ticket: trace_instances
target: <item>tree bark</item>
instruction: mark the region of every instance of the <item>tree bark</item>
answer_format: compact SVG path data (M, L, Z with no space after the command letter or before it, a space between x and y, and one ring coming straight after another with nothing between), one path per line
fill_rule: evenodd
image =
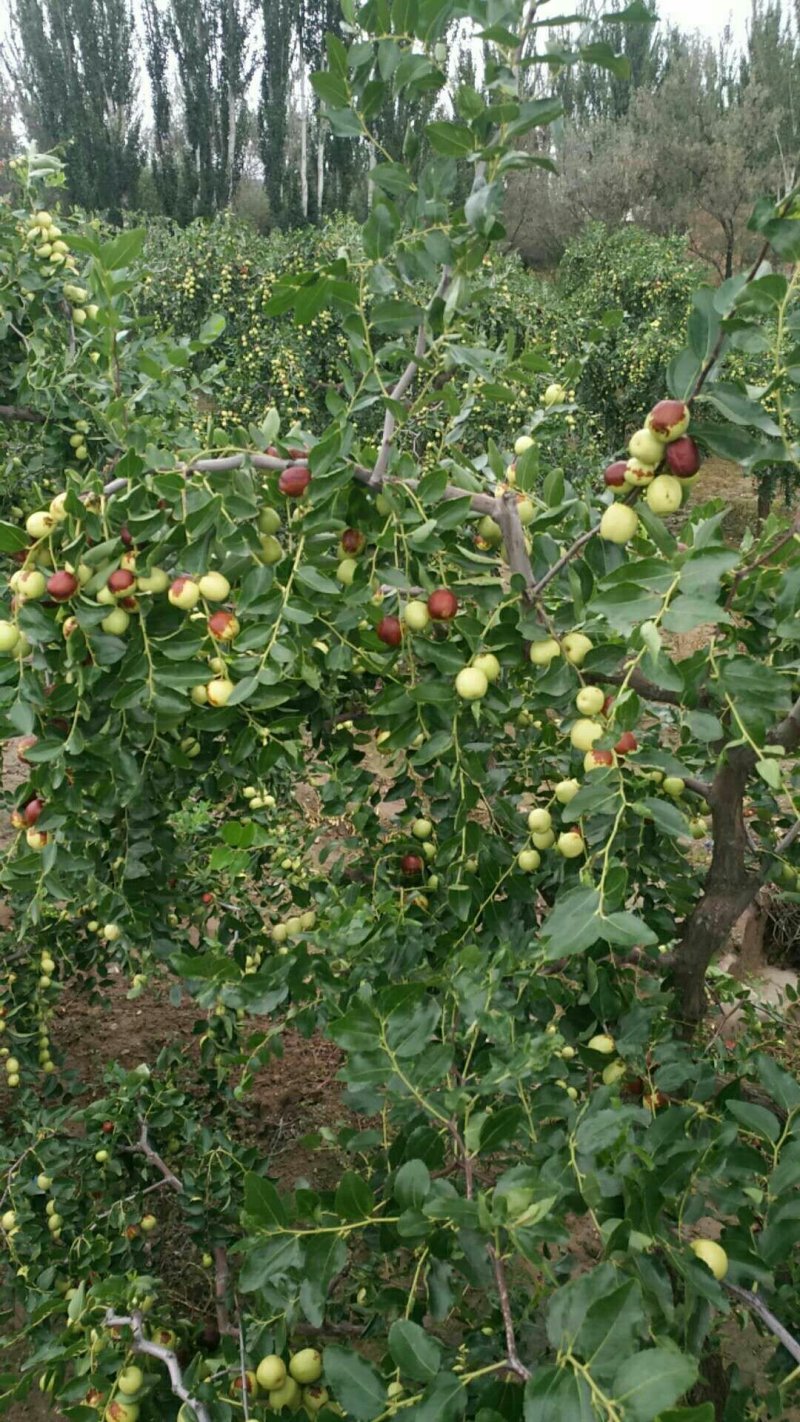
M706 1011L705 976L712 958L725 944L736 921L753 902L763 882L761 867L750 870L747 865L748 842L744 814L744 798L748 781L755 768L757 757L751 746L741 745L730 750L717 770L708 796L712 813L714 845L711 864L702 896L687 920L673 961L672 972L683 1019L690 1028L701 1020ZM789 713L766 737L768 744L781 746L788 754L800 745L800 703L798 699ZM793 829L783 842L787 845L794 833Z

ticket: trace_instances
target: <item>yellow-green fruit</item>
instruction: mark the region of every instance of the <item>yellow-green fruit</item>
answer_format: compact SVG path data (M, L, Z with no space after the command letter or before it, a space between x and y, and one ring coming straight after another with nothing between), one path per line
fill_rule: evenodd
M81 326L87 321L87 313L85 309L78 307L73 308L71 313L73 321L75 325Z
M577 693L576 704L578 711L584 716L590 717L598 714L602 711L606 696L600 688L592 686L585 686Z
M683 793L685 789L685 782L681 778L674 776L667 776L663 781L662 787L666 793L675 798L679 798Z
M39 1189L43 1191L49 1190L52 1184L52 1178L43 1173L37 1176L36 1184Z
M258 524L259 532L266 535L271 535L277 533L281 525L281 519L279 513L273 508L268 506L261 509L258 520Z
M523 527L527 527L533 520L535 516L535 509L532 501L528 498L521 498L517 504L517 512L520 522Z
M356 560L349 558L344 558L340 562L337 568L336 573L337 580L344 586L348 586L352 585L358 566Z
M117 1399L111 1401L106 1408L104 1414L105 1422L137 1422L139 1415L139 1408L138 1404Z
M19 641L20 634L16 626L12 623L6 620L0 620L0 652L4 653L13 651Z
M217 602L225 601L229 596L231 590L229 580L219 572L210 572L199 578L198 587L202 598L208 601Z
M103 927L102 936L107 942L117 941L121 936L121 930L118 924L109 922Z
M431 820L420 818L413 822L412 827L412 835L417 839L421 841L429 840L433 832L433 826Z
M206 687L209 704L214 707L221 707L227 704L234 690L234 682L227 677L220 677L211 680Z
M36 600L42 597L46 589L46 580L43 574L39 569L29 568L23 568L14 573L10 580L10 587L17 595L27 600Z
M26 520L26 531L31 538L37 541L49 535L55 525L56 521L50 511L40 510L30 514Z
M262 535L260 541L262 550L261 555L264 562L269 565L275 564L280 561L283 556L283 550L279 541L273 535Z
M555 842L555 835L554 830L550 829L545 831L535 833L531 836L532 842L536 849L540 851L550 849Z
M123 608L115 608L102 620L100 625L105 632L112 635L121 636L127 629L130 622L129 614Z
M533 833L544 833L550 830L552 826L552 817L549 811L543 808L535 808L529 812L527 823L529 830Z
M501 672L501 667L499 661L495 655L491 653L481 653L474 658L472 665L483 673L490 683L494 683L499 679Z
M140 1391L144 1382L144 1374L138 1366L130 1365L124 1369L118 1374L116 1384L117 1390L125 1396L133 1396Z
M587 1045L589 1049L603 1055L612 1055L616 1050L616 1044L614 1038L607 1034L599 1034L590 1039Z
M602 1076L603 1083L608 1086L614 1085L626 1075L626 1067L624 1062L620 1060L616 1060L610 1063L603 1069Z
M302 1397L300 1386L293 1376L287 1376L283 1385L278 1388L269 1391L266 1401L267 1409L278 1413L284 1408L291 1412L296 1412L301 1405Z
M673 475L667 474L661 474L656 477L647 489L645 496L646 501L651 510L655 513L662 516L671 514L680 509L683 498L683 489L681 481Z
M88 459L88 448L85 443L76 448L75 454L75 458L82 461Z
M520 852L517 857L517 862L518 866L523 872L528 873L534 872L540 867L541 861L541 855L534 849L528 849Z
M12 1210L8 1210L0 1218L0 1225L5 1232L7 1233L15 1227L16 1221L16 1213Z
M200 597L200 591L197 582L191 579L182 577L175 580L170 587L168 594L168 599L171 604L181 610L188 611L195 607Z
M566 859L573 859L582 855L585 851L584 840L579 830L571 830L560 833L557 843L557 851Z
M426 604L420 600L412 600L406 606L402 615L406 625L412 632L420 632L425 630L430 622L430 614Z
M455 688L457 693L461 698L469 701L482 699L488 693L489 683L484 672L474 667L464 667L455 678Z
M289 1367L289 1372L296 1381L304 1385L312 1384L318 1381L322 1374L323 1364L322 1355L318 1350L311 1348L306 1348L293 1355L290 1360Z
M282 923L278 923L272 927L272 937L273 941L279 944L285 943L288 938L289 934L286 924Z
M556 657L561 655L561 648L558 642L552 637L531 643L529 658L533 665L546 666Z
M147 1234L153 1231L157 1226L157 1218L151 1214L146 1214L140 1221L140 1227L143 1233Z
M275 1354L267 1356L259 1363L255 1374L258 1385L269 1393L284 1386L287 1378L287 1371L286 1366L282 1358Z
M555 797L558 802L563 805L569 804L579 792L580 788L580 784L575 778L562 780L556 786L554 792Z
M515 442L514 449L515 455L520 456L533 446L535 442L531 436L527 435L520 435Z
M660 463L664 455L664 444L648 429L644 428L635 432L629 441L628 450L631 457L645 465L656 466Z
M603 727L597 722L586 718L582 718L575 721L570 732L571 743L576 750L583 752L590 750L596 740L603 736Z
M571 665L580 666L588 653L592 650L594 645L590 638L581 632L570 632L564 637L561 644L564 656Z
M502 531L498 523L490 515L486 515L478 522L478 532L485 542L491 545L499 544L502 540Z
M329 1400L329 1395L327 1389L320 1385L304 1388L302 1396L303 1405L309 1416L313 1418L325 1407Z
M542 403L548 408L556 404L562 404L566 402L567 398L567 392L561 383L553 383L546 388L542 398Z
M711 1271L717 1280L724 1279L728 1271L729 1263L727 1254L723 1247L714 1241L707 1239L697 1239L692 1241L690 1247L692 1251Z
M141 592L158 593L166 591L170 583L169 575L162 568L154 567L149 574L137 575L137 590Z
M600 524L600 536L605 540L620 545L627 544L634 536L637 530L639 521L638 516L633 508L625 504L615 503L608 507L602 516Z
M190 689L190 699L197 705L205 705L208 701L208 694L205 684L198 684Z

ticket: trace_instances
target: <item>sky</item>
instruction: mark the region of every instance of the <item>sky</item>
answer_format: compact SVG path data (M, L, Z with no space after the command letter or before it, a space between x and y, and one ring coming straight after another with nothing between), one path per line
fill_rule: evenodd
M746 22L751 12L751 0L657 0L655 5L662 19L676 23L685 29L697 29L712 39L720 35L729 21L735 36L740 40L744 38Z

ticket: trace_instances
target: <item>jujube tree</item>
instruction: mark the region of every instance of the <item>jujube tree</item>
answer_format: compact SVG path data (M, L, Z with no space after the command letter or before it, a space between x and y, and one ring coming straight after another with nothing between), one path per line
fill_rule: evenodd
M769 878L795 882L797 538L775 518L735 550L722 537L723 506L702 501L703 454L719 451L747 465L795 459L797 315L794 278L762 267L770 251L789 267L800 253L795 197L755 211L765 250L753 272L696 294L686 350L670 365L668 389L588 490L548 464L548 433L564 415L578 358L506 349L505 360L531 377L531 416L513 449L461 454L466 409L445 378L456 367L493 381L498 360L471 336L492 293L489 247L500 239L504 177L526 161L516 140L559 116L556 100L525 97L541 25L536 4L457 6L490 44L483 95L463 86L448 98L442 43L454 6L408 3L343 5L344 25L315 84L334 135L370 141L382 102L437 92L444 113L425 130L433 154L416 175L377 149L362 249L280 282L269 308L305 322L329 304L340 312L350 348L324 431L282 427L279 411L205 450L191 431L195 358L221 328L213 317L195 343L152 335L135 322L143 234L64 229L65 262L51 265L53 214L41 206L36 166L22 159L20 208L3 213L10 386L60 487L47 504L0 528L10 587L1 631L0 712L25 766L3 878L15 914L2 993L6 1076L15 1101L1 1229L38 1345L32 1361L68 1417L219 1419L282 1410L361 1419L711 1419L710 1404L696 1392L720 1311L744 1302L789 1351L800 1349L772 1312L790 1304L800 1086L770 1055L688 1036L703 1015L705 969L737 916ZM203 1096L181 1089L178 1049L132 1072L110 1067L105 1098L78 1106L60 1080L50 1035L55 997L77 973L96 983L120 967L138 995L159 965L198 1003ZM364 1120L336 1134L337 1185L279 1191L260 1152L227 1144L255 1074L276 1048L282 1022L326 1033L339 1049L347 1105ZM142 1197L160 1190L214 1277L212 1328L177 1339L157 1265L162 1208ZM725 379L725 354L748 341L771 344L775 375L761 393ZM549 64L619 61L584 35ZM778 1359L767 1407L779 1417L795 1381ZM405 428L424 428L429 410L436 441L422 467ZM569 1229L585 1222L593 1267L578 1267ZM300 784L315 786L321 813L313 823L300 810ZM712 623L714 629L684 658L674 639ZM474 177L465 205L452 204L462 164ZM192 836L186 821L198 800L214 807Z

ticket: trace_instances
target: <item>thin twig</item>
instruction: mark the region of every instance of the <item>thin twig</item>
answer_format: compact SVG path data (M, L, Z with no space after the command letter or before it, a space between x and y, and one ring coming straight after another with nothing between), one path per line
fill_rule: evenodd
M427 345L427 334L424 319L420 323L417 333L414 354L390 393L390 401L395 402L402 400L414 381ZM385 414L381 443L373 472L376 481L381 481L387 472L392 441L396 427L396 416L393 410L387 407ZM445 294L450 283L450 268L445 266L434 296L434 301Z
M494 1246L490 1243L487 1247L493 1267L504 1325L508 1368L524 1380L531 1378L531 1372L520 1359L517 1350L513 1317L503 1262Z
M141 1131L138 1141L133 1149L142 1154L162 1175L166 1183L179 1193L183 1193L183 1184L167 1165L159 1154L150 1146L147 1125L144 1120L140 1120Z
M759 1296L748 1290L734 1284L725 1282L724 1286L728 1291L747 1305L753 1312L757 1314L768 1329L780 1342L784 1348L796 1362L800 1363L800 1343L788 1331L762 1301Z
M783 837L779 842L774 851L775 855L782 856L791 846L800 834L800 820L797 820L788 832Z
M117 1315L112 1310L108 1310L103 1321L106 1328L123 1327L130 1327L132 1335L132 1349L135 1353L154 1358L164 1364L167 1369L173 1394L194 1410L198 1422L211 1422L209 1412L205 1404L195 1399L184 1384L182 1371L176 1354L170 1349L147 1340L144 1335L143 1320L140 1312L135 1311L129 1316Z
M800 533L800 510L796 515L789 530L758 558L744 568L738 570L733 579L725 605L726 611L731 608L739 584L752 573L768 563L779 552Z

